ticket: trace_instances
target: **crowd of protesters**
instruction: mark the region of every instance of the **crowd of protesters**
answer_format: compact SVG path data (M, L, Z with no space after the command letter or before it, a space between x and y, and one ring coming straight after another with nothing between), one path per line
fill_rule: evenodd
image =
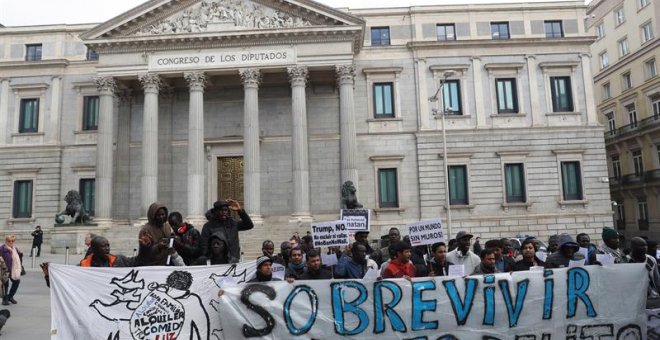
M256 259L257 271L251 282L278 280L273 274L273 265L283 266L285 280L351 279L374 278L378 279L450 276L450 271L459 276L500 273L590 265L603 265L599 261L604 254L611 259L607 263L645 263L649 274L648 301L653 304L660 300L659 288L660 274L656 260L656 246L639 237L631 238L629 249L621 249L621 236L613 228L602 228L602 244L594 245L587 234L581 233L574 238L565 233L549 237L546 250L538 239L531 237L524 238L514 247L510 238L488 240L482 245L478 236L472 243L473 235L465 231L459 231L451 241L412 247L408 236L402 237L399 229L393 227L382 239L387 246L373 248L369 241L369 232L354 233L354 242L346 247L314 248L311 235L300 236L296 233L289 240L280 243L278 254L271 239L262 242L262 255ZM165 206L155 203L150 206L147 215L148 221L138 233L139 252L133 257L111 255L108 240L102 236L90 235L89 250L79 265L90 267L125 267L163 265L212 265L238 263L241 256L239 232L255 227L249 216L236 200L216 201L206 214L208 220L200 231L184 220L179 212L169 212ZM11 278L3 285L7 292L9 280L12 284L5 301L14 303L13 296L19 281ZM6 267L12 266L12 250L5 251L1 248ZM331 266L324 265L321 257L336 256ZM41 265L48 284L48 263ZM232 218L232 211L240 218Z

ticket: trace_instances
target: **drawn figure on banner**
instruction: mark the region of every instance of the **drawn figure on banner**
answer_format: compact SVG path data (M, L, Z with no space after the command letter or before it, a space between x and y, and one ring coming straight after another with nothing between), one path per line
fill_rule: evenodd
M178 338L180 333L191 335L186 339L203 340L209 340L211 335L209 315L204 306L201 299L197 294L190 291L193 280L192 274L185 271L173 271L167 278L164 284L152 282L147 285L148 292L144 290L145 284L144 279L137 280L139 271L133 270L122 278L113 278L110 283L117 288L110 294L116 299L110 303L105 303L98 299L94 300L89 306L95 310L104 318L114 323L122 321L129 322L130 333L133 339L164 340ZM113 334L110 334L108 338L112 338Z

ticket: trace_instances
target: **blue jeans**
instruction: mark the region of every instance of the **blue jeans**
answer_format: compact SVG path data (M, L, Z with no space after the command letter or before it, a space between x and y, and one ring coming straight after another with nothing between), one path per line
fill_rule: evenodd
M9 299L13 299L16 292L20 283L20 278L19 280L15 280L10 278L7 282L3 284L4 286L5 295L3 299L5 302L11 300ZM9 281L11 281L11 288L12 289L8 290L9 286Z

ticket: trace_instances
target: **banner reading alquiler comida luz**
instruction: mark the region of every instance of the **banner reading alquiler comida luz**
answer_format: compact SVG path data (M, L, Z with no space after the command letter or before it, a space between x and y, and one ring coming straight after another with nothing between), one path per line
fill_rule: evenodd
M296 281L292 284L283 281L260 284L241 284L254 275L254 262L230 266L110 268L84 268L52 264L51 272L51 291L52 339L208 339L335 339L339 338L362 339L527 339L646 339L646 316L644 310L647 281L646 269L640 264L624 264L609 266L592 266L540 271L531 271L459 278L424 278L371 281L361 280L336 280ZM239 285L223 286L224 294L218 298L219 287L227 276Z

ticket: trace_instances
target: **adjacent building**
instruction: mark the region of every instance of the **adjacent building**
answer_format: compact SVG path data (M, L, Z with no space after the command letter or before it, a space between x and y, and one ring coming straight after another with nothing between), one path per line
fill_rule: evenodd
M372 233L374 237L413 221L451 215L452 234L463 229L487 238L527 233L545 238L559 232L600 234L600 228L613 224L603 132L594 99L589 45L596 39L585 28L586 7L581 1L536 3L407 7L386 9L334 9L309 0L270 1L152 0L100 25L61 25L0 28L0 223L5 230L28 230L35 224L45 225L62 240L84 230L51 228L54 214L66 204L61 200L70 189L80 190L84 203L94 214L98 229L116 238L112 248L133 247L136 224L144 222L148 205L157 200L180 212L200 228L206 211L217 198L237 197L258 223L253 231L243 233L244 250L250 255L258 251L262 239L286 240L294 232L306 233L310 221L337 219L342 182L354 181L361 203L372 210Z
M598 38L591 47L596 97L599 118L606 128L605 137L615 224L620 231L630 236L641 235L657 240L660 235L660 83L656 61L660 56L659 41L657 37L660 8L656 2L648 0L620 1L601 0L590 3L587 13L588 28Z

